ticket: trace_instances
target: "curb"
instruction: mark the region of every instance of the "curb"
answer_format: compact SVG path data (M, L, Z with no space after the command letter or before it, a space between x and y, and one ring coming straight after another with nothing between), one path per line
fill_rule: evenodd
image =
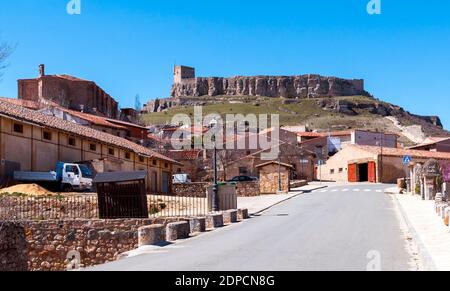
M403 207L396 196L394 196L395 198L396 203L405 222L418 248L419 253L421 258L423 262L424 267L426 271L438 271L438 269L432 257L423 243L415 228L414 228L405 211Z
M265 208L254 213L249 214L252 216L256 216L280 204L297 197L305 193L305 191L302 191L297 194L285 199L280 201ZM312 192L317 190L326 188L329 186L320 186L322 187L318 187L311 190L306 190Z

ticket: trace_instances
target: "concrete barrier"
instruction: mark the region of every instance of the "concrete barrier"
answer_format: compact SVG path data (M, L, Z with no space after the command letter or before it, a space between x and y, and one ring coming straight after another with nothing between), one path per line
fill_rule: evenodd
M190 232L193 233L198 233L205 232L206 230L206 217L199 217L195 218L190 218L188 219L190 227Z
M180 239L184 239L189 238L190 232L190 227L189 223L185 221L183 221L179 222L169 223L166 228L166 240L169 241L174 241Z
M139 247L143 246L152 245L156 244L165 240L164 235L164 225L158 224L154 224L156 225L151 225L142 227L138 229L138 243Z
M223 220L224 224L228 224L235 223L238 221L238 211L236 210L228 210L223 213Z
M211 214L206 216L206 229L212 229L222 227L224 224L223 218L223 214Z
M240 220L244 220L249 218L249 214L248 209L238 209L238 219Z

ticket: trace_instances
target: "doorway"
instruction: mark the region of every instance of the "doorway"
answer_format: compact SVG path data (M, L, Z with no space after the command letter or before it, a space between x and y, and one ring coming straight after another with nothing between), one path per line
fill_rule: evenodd
M358 164L359 176L359 182L368 182L369 180L369 170L368 163Z

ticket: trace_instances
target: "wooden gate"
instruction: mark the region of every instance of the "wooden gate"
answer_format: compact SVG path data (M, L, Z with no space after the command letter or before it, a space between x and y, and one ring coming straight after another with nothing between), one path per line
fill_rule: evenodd
M352 183L358 182L357 171L357 164L349 164L348 167L348 181Z
M371 183L376 183L377 179L376 178L376 165L374 161L368 163L368 181Z
M116 173L101 173L96 176L94 180L98 194L99 219L140 218L149 218L145 180L146 176L146 172L136 172Z

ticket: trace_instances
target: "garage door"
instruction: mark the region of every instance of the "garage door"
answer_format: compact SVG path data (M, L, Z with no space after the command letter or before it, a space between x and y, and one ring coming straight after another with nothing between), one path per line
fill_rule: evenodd
M372 183L376 183L376 167L375 162L369 162L368 165L368 181Z
M357 178L357 164L349 164L348 169L348 180L349 182L354 183L358 181Z

